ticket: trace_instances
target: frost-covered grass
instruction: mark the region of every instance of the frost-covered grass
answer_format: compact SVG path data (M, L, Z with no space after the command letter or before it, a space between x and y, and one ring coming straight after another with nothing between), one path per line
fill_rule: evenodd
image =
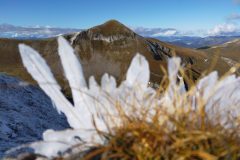
M211 160L220 159L239 159L239 153L240 141L238 131L239 133L239 127L235 127L230 129L226 129L219 124L213 124L203 115L199 113L190 113L185 112L180 115L169 115L168 119L162 123L156 120L158 118L153 116L151 121L144 119L138 119L130 117L125 121L123 126L112 129L111 132L106 134L107 139L105 144L100 146L100 147L90 154L86 155L85 159L90 159L97 155L102 155L103 160L112 158L119 159L136 159L140 160L153 159L193 159ZM155 116L161 116L160 114Z
M188 90L186 91L182 76L184 76L179 58L170 58L168 62L168 70L165 79L167 86L160 86L160 90L154 90L148 86L150 76L149 65L145 58L139 54L136 54L127 72L126 79L117 87L115 78L105 74L102 78L101 85L98 85L93 77L89 78L88 86L85 80L82 70L81 65L75 55L73 50L66 40L60 37L58 40L59 44L59 53L66 77L72 90L74 105L67 101L44 59L33 49L24 45L19 46L23 62L28 71L55 104L58 111L65 114L72 129L61 131L48 130L43 133L43 141L30 144L28 146L34 149L35 153L43 155L49 158L60 157L74 159L91 159L96 156L100 156L103 159L137 159L141 160L150 159L205 159L209 160L222 159L240 159L239 117L240 105L240 78L233 75L229 74L221 78L218 77L217 72L213 72L199 80ZM96 148L89 152L83 152L92 148ZM231 73L236 69L232 68Z

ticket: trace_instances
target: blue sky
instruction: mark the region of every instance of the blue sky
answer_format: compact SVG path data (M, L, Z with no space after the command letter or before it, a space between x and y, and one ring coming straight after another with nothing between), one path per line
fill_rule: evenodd
M210 30L219 25L224 25L229 24L237 26L240 19L240 0L0 0L0 23L7 23L15 25L28 26L33 26L38 25L45 26L47 25L57 27L84 28L88 28L95 25L100 24L110 19L116 19L129 26L139 27L140 26L151 28L157 27L166 28L174 28L187 31L192 30Z

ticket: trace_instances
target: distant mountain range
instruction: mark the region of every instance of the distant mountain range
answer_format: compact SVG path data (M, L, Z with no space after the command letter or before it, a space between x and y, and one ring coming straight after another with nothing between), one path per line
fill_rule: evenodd
M37 39L54 37L59 35L66 34L70 33L77 32L81 31L81 29L63 28L54 28L46 26L25 27L11 25L9 24L1 24L0 27L0 37L2 38L6 38L25 39Z
M169 37L163 36L159 36L161 37L154 37L162 41L168 42L172 44L184 47L190 48L194 48L198 49L199 48L207 48L211 46L220 45L236 39L240 38L240 36L215 36L203 37L199 37L181 36L167 36Z
M231 41L237 38L240 38L240 36L213 36L205 37L191 36L187 36L177 30L173 28L165 28L167 29L159 28L148 28L138 27L136 28L131 28L133 31L142 36L147 37L159 39L159 40L183 47L192 48L200 48L209 46L220 45L229 41ZM83 29L63 28L52 27L44 26L26 27L16 26L8 24L1 24L0 27L0 38L4 38L25 39L37 39L55 37L59 35L68 34L83 31Z

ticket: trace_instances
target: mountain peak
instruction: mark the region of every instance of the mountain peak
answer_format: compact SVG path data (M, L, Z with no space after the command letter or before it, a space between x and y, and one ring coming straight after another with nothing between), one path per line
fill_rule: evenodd
M109 27L123 26L125 27L122 23L114 19L112 19L107 21L102 25L110 26Z
M106 36L119 35L119 34L124 35L134 34L134 32L123 24L116 20L110 20L102 24L92 28L90 30L95 33L100 33Z

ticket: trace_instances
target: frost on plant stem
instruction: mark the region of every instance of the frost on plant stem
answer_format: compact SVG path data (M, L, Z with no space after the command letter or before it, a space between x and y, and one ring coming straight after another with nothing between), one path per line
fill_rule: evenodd
M84 76L81 65L75 54L73 49L63 37L59 37L58 42L59 46L58 51L64 71L64 73L70 85L74 102L74 106L69 102L61 92L61 88L55 79L50 69L44 59L40 56L38 52L31 48L23 44L19 45L20 54L24 65L28 71L54 103L57 110L65 114L72 129L61 131L48 130L43 133L43 142L37 142L30 144L36 153L44 155L48 157L53 157L65 151L76 144L85 144L84 147L88 147L97 143L100 144L104 143L102 138L96 131L107 132L113 127L122 125L122 115L133 116L141 116L141 110L148 109L151 111L149 117L155 114L154 107L159 107L171 114L176 114L178 110L188 109L193 110L197 110L203 107L212 119L216 118L216 113L220 111L223 125L225 122L226 113L233 112L238 118L240 102L240 78L233 75L227 76L221 79L218 78L217 72L213 72L199 81L195 87L188 91L185 90L183 79L178 74L181 62L180 58L175 57L168 60L168 69L169 87L159 96L157 91L147 86L150 79L149 65L145 58L140 54L136 54L131 63L126 75L126 80L117 86L115 78L105 73L101 80L101 85L98 84L93 76L89 78L88 87ZM163 115L158 118L163 122L168 119ZM181 82L177 83L177 78Z

